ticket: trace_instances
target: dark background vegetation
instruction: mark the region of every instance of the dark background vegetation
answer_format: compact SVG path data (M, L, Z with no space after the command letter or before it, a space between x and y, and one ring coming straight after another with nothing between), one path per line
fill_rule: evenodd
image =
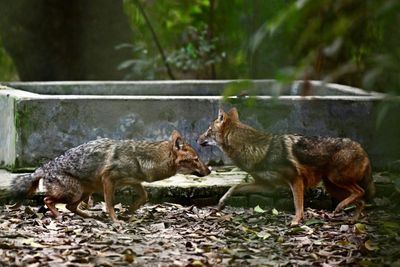
M61 81L84 80L155 80L188 79L276 79L284 83L294 79L319 80L349 85L400 96L400 0L159 0L98 0L94 1L72 0L0 0L0 81ZM371 235L381 248L380 254L375 255L370 264L359 262L359 266L372 266L375 262L387 267L393 262L398 264L398 253L399 228L398 218L388 219L382 216L382 222L376 222L381 213L374 213ZM393 102L382 103L382 111L376 120L381 132L399 131L398 117L399 97ZM400 190L400 160L396 160L384 178L393 182L395 192L390 195L386 189L379 193L394 202L398 211ZM354 237L334 224L341 240L330 237L333 231L328 228L320 228L330 233L322 236L332 239L329 245L333 251L350 255L354 248L343 251L343 235ZM278 250L283 231L270 228L274 219L266 221L274 236L279 234L278 242L267 241L287 258L286 251ZM304 239L297 239L281 221L279 226L284 228L292 238L288 240L302 253L307 251L297 244ZM385 145L399 151L399 140L382 138ZM252 238L234 235L235 241L247 247ZM3 213L4 220L0 218L4 228L10 224L9 213ZM389 205L385 198L380 198L377 204L378 210ZM260 234L247 226L242 229L249 235ZM369 240L363 239L360 258L364 258L365 245ZM196 248L195 243L187 242L184 249ZM392 116L383 124L378 123L390 112ZM168 213L184 220L189 213L185 211L185 216ZM23 251L18 247L8 247L19 253ZM20 218L10 223L19 227ZM225 251L234 258L238 258L236 253ZM291 257L294 246L288 247L285 242ZM190 220L197 218L198 213L190 216ZM227 219L237 228L235 220ZM223 223L224 228L229 229L229 224ZM135 225L134 230L143 231ZM63 227L56 226L66 233ZM32 258L38 259L37 253ZM366 248L373 251L377 248Z
M0 0L0 80L44 81L55 80L119 80L184 79L238 79L273 78L283 81L294 79L317 79L351 85L371 90L399 94L400 52L399 24L400 20L400 3L396 0L326 0L316 1L298 0L255 0L249 1L195 0L191 1L171 0L128 0L116 1L100 0L96 1L22 0L11 1Z

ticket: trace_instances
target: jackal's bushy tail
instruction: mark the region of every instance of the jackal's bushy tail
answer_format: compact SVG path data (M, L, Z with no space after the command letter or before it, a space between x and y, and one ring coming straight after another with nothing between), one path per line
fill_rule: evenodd
M37 189L38 188L40 179L43 177L43 171L39 168L34 172L30 174L19 175L12 180L9 191L9 198L12 200L16 201L20 201L34 194Z

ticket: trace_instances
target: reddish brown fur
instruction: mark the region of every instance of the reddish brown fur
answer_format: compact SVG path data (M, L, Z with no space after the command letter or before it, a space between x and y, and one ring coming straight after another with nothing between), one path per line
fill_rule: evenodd
M223 208L225 200L234 193L250 191L260 191L260 188L269 189L284 183L289 185L293 194L296 214L292 221L292 225L297 225L303 216L304 194L305 188L315 186L322 180L324 181L327 191L334 197L341 201L336 208L335 213L354 202L357 206L354 219L357 219L364 206L363 196L371 197L374 193L375 188L371 178L371 168L367 154L358 143L346 138L312 137L288 134L284 135L277 135L259 131L239 121L238 111L234 108L227 113L221 110L216 120L211 123L207 131L199 137L198 142L202 145L218 145L233 161L238 166L252 175L255 180L255 184L245 184L232 187L220 200L219 208ZM276 175L271 179L271 173Z

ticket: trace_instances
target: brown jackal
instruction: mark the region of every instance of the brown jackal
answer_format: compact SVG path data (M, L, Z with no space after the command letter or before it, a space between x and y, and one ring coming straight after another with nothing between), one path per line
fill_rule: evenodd
M78 208L80 202L94 192L104 192L104 197L109 214L113 221L117 221L113 205L113 198L115 189L125 186L131 186L138 192L139 198L131 205L130 210L132 211L138 208L147 201L147 193L140 182L152 182L170 177L178 173L205 176L209 174L210 170L201 160L194 149L186 143L177 131L173 131L171 141L158 141L154 142L144 141L99 139L78 146L68 150L63 154L39 168L33 174L18 176L12 182L11 188L13 198L17 200L23 199L36 191L40 179L42 178L46 192L45 203L55 217L59 218L60 214L55 207L55 203L66 203L69 210L83 217L90 217Z
M288 184L292 190L296 212L291 224L296 226L303 217L304 188L315 186L322 180L328 192L335 198L341 201L336 207L335 213L354 202L357 206L354 217L356 221L364 206L363 197L371 198L376 190L372 180L370 162L366 153L359 143L346 138L312 137L290 134L275 134L259 131L239 121L238 111L234 108L227 113L220 109L218 116L210 125L206 132L199 137L198 142L202 146L217 145L229 156L236 165L253 176L255 182L251 184L241 184L232 187L219 201L219 208L222 209L227 198L234 193L267 190L281 184Z

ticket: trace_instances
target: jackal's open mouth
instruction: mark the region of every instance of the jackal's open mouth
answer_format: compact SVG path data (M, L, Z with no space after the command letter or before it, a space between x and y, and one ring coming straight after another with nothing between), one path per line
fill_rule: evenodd
M204 146L209 146L210 144L208 140L206 140L198 139L197 142L199 145Z

